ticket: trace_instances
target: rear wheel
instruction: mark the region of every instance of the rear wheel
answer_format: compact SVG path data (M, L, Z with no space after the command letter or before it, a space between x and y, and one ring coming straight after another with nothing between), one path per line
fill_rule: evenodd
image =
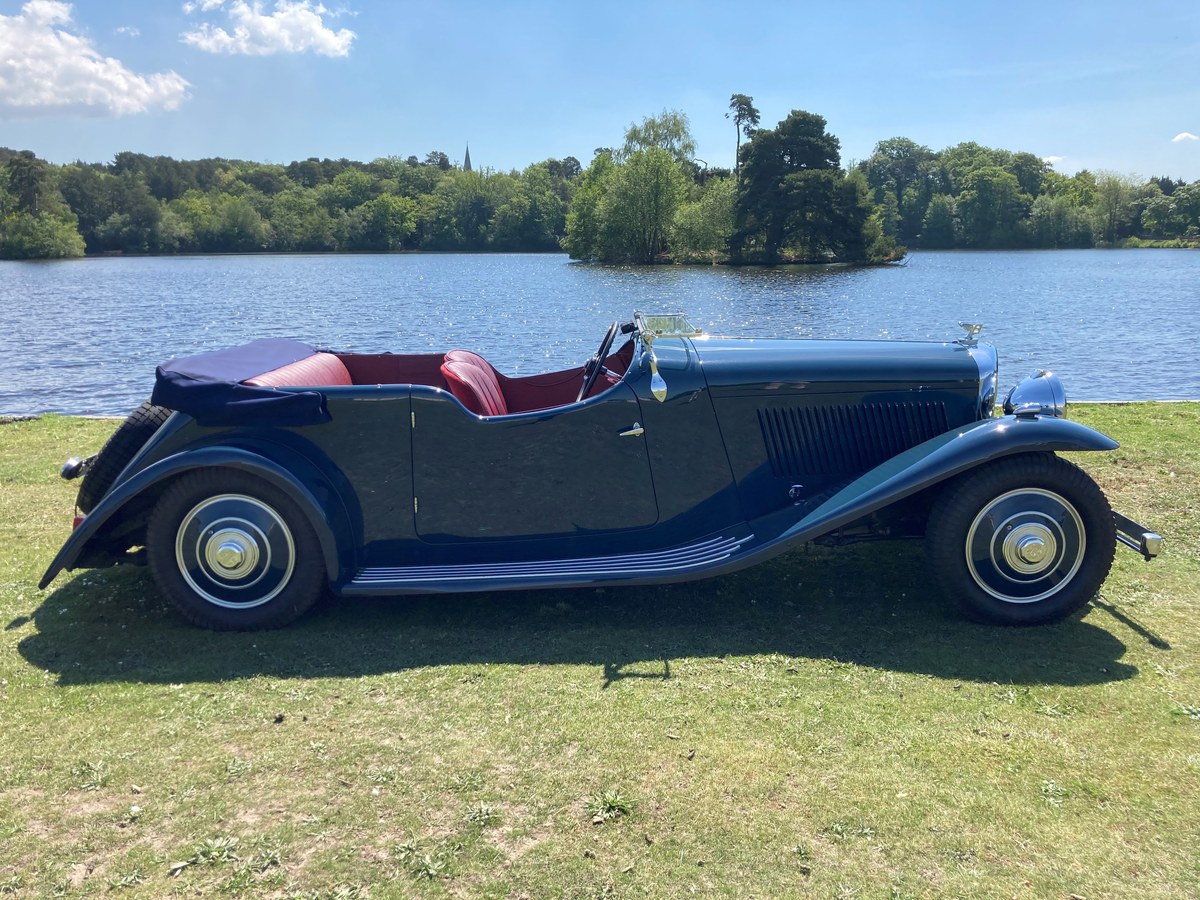
M1059 620L1085 605L1095 594L1109 572L1115 552L1115 532L1110 505L1098 485L1078 467L1051 454L1026 454L993 462L955 481L946 489L931 511L927 534L931 561L942 588L973 618L1008 625L1035 624Z
M279 627L294 621L312 606L322 591L325 575L320 543L303 513L285 493L253 476L231 470L205 469L184 475L170 486L156 505L147 528L147 556L156 581L185 617L197 625L217 630L253 630Z

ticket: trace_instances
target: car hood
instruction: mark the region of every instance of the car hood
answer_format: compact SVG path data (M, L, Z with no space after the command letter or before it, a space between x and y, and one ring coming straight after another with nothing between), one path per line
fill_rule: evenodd
M713 396L778 395L794 393L814 394L925 389L977 391L982 375L995 369L995 351L987 344L969 348L960 344L926 342L793 339L741 339L701 337L691 341Z

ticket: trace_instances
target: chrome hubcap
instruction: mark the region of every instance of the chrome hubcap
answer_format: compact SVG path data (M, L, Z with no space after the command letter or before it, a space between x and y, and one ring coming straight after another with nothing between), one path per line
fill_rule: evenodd
M1002 549L1005 561L1016 570L1025 574L1033 574L1042 570L1053 561L1057 553L1058 543L1050 528L1040 523L1026 523L1012 528L1003 540Z
M974 518L967 534L965 552L970 575L977 585L994 598L1010 603L1030 603L1048 598L1066 586L1080 569L1086 552L1086 534L1082 519L1073 505L1059 494L1040 488L1027 488L1008 492L990 501Z
M180 521L176 538L176 559L181 575L196 594L212 604L228 608L248 608L267 603L282 591L290 579L295 563L295 548L290 529L276 510L254 497L235 494L224 494L204 500L191 509Z
M226 528L214 532L207 538L205 551L207 563L222 575L229 578L238 578L252 570L257 564L260 556L259 546L254 537L239 528Z

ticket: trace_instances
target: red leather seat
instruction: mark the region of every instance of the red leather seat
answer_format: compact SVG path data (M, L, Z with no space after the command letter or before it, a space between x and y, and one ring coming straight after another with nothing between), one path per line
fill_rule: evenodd
M440 370L454 396L469 410L477 414L486 416L505 415L510 411L500 385L500 376L491 364L477 354L463 350L453 350L446 354Z
M278 387L285 386L329 386L342 385L347 386L352 384L351 376L345 366L335 354L326 352L318 352L313 355L246 380L246 385Z

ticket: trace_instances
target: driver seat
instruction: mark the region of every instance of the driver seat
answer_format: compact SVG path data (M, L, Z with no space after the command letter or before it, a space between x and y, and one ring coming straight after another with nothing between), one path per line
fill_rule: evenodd
M509 411L508 404L501 388L500 377L494 367L479 355L467 350L453 350L445 354L440 370L454 396L469 410L478 415L488 416L507 415Z

